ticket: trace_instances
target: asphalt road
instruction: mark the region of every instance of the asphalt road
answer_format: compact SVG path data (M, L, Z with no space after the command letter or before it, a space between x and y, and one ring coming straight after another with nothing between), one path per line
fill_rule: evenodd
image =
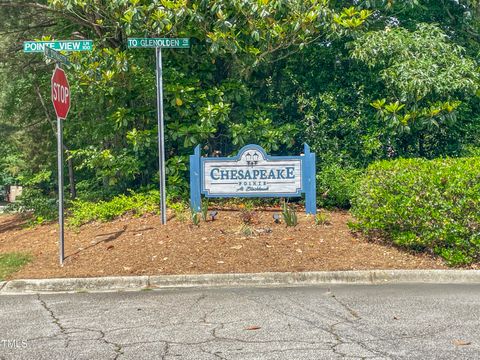
M480 285L394 285L374 286L337 285L310 287L164 290L135 292L0 296L0 359L6 359L233 359L408 359L480 359Z

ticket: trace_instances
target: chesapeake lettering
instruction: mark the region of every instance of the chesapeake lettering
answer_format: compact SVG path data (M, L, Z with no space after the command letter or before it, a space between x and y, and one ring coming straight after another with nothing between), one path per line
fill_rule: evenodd
M210 173L210 177L214 180L274 180L295 179L294 171L295 167L287 167L280 169L273 169L269 170L263 169L227 169L213 168Z

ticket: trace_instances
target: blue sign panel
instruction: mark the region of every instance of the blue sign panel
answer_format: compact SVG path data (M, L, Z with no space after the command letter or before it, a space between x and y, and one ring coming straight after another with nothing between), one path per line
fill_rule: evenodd
M311 153L308 144L304 145L304 153L300 156L269 156L260 146L251 144L244 147L240 150L237 156L231 157L200 157L200 146L196 146L194 154L190 156L190 192L192 209L199 212L201 208L201 195L208 197L299 197L304 193L306 197L306 213L311 214L316 214L315 154Z

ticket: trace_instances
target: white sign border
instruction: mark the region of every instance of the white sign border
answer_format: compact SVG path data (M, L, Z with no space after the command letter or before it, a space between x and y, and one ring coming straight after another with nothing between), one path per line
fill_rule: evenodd
M250 144L243 147L235 157L213 157L206 158L202 157L200 166L201 168L201 175L200 182L201 194L207 197L214 197L218 198L227 197L299 197L303 193L304 183L303 174L304 170L303 165L304 156L271 156L267 155L264 149L258 145ZM248 151L256 151L260 152L267 163L283 162L288 161L299 161L300 168L299 176L300 174L300 187L296 188L295 192L277 192L255 191L248 193L240 192L242 193L212 193L210 189L206 189L204 184L205 174L205 164L209 162L221 162L233 164L239 162L242 158L243 154Z

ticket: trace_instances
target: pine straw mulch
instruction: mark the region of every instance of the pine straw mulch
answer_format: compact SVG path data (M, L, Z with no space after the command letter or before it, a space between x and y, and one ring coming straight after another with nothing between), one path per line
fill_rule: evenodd
M25 252L33 255L33 261L9 278L92 277L114 275L192 274L207 273L239 273L379 269L442 269L447 267L441 259L430 255L408 252L386 244L370 242L363 238L352 234L347 225L351 217L347 212L329 212L331 225L315 225L312 217L299 213L299 224L295 227L286 227L283 223L275 224L272 217L273 211L263 210L256 211L251 224L245 229L240 211L219 210L215 221L202 222L196 227L188 220L181 221L171 216L167 225L161 225L159 217L154 215L146 215L139 217L126 216L107 223L91 223L76 229L66 228L65 249L66 259L63 267L59 266L58 255L58 224L44 225L25 229L26 220L18 215L0 215L0 253Z

